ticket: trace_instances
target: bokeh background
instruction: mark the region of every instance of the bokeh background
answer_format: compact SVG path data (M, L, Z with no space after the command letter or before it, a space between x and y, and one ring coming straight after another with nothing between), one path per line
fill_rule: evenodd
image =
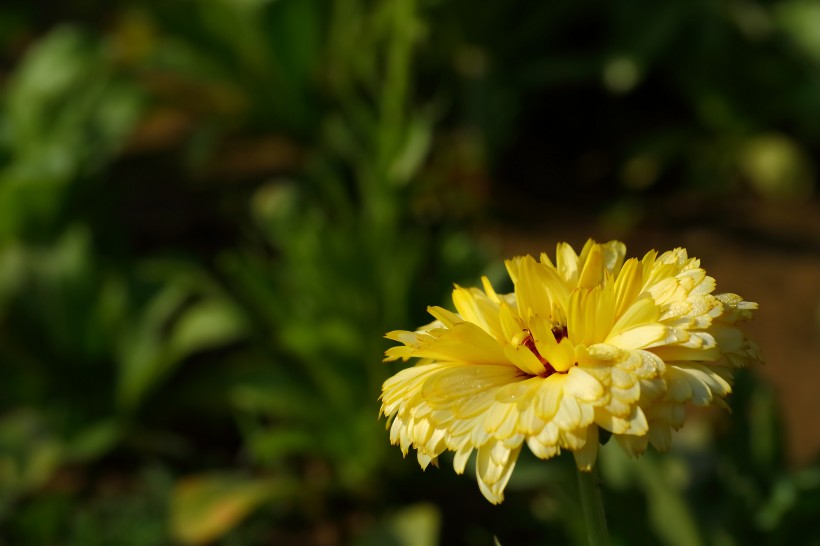
M493 508L480 495L471 472L455 477L447 460L425 472L389 444L384 421L377 418L381 382L400 366L381 363L386 331L424 324L427 304L446 304L453 282L471 285L484 273L504 288L502 257L525 252L552 251L559 240L580 247L588 237L625 240L631 256L685 245L718 280L718 288L761 303L750 331L768 362L740 374L729 412L693 411L669 454L632 461L605 445L600 462L614 543L689 545L820 544L820 201L820 4L811 0L552 2L440 0L118 0L29 0L0 7L0 546L306 545L421 546L505 544L584 544L571 457L544 462L522 454L504 504Z

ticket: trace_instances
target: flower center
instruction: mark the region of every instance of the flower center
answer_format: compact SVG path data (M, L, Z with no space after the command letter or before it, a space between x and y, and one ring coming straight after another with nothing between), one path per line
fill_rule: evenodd
M528 348L539 360L541 362L545 369L539 376L545 378L555 373L567 373L565 372L557 372L548 361L546 358L539 353L536 347L535 342L530 331L528 330L524 330L527 334L522 344ZM566 326L554 326L551 330L556 342L560 342L564 338L568 337Z

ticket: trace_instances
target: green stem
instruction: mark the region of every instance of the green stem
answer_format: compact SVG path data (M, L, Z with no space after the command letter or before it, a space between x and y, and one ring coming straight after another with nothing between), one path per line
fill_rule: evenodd
M593 466L590 472L577 470L581 502L584 516L584 521L590 546L609 546L610 542L607 527L605 514L601 496L600 485L596 466Z

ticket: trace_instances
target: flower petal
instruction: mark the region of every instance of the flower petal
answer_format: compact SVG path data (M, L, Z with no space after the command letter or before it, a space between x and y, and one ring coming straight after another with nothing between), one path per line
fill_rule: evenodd
M573 452L576 462L578 470L589 472L595 464L597 459L599 435L597 426L589 426L586 430L586 437L584 445L581 449Z
M665 325L658 323L651 323L632 327L610 336L604 342L626 350L637 349L642 349L659 345L665 343L670 330Z
M480 447L476 459L476 471L477 479L481 492L491 503L497 504L503 501L504 496L503 492L509 480L522 446L512 449L504 448L500 441L486 444Z

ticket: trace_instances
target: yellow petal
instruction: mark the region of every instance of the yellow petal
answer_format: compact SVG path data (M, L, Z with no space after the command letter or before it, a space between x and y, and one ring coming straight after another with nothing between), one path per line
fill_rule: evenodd
M615 316L620 317L624 312L637 298L643 288L643 268L640 262L635 258L629 258L621 269L615 282Z
M482 276L481 279L483 288L490 300L496 303L500 303L500 299L498 295L495 291L487 276Z
M512 308L505 302L501 302L499 309L499 320L504 340L509 341L523 330L523 324L520 320L517 315L513 313Z
M557 345L552 329L551 323L539 317L535 316L527 322L537 349L540 355L544 356L546 351Z
M503 349L496 339L474 324L465 322L460 324L456 324L453 329L445 331L436 339L416 349L414 355L418 357L475 363L498 364L506 362Z
M609 333L612 328L614 319L614 294L611 286L603 286L590 289L578 289L573 291L570 296L569 309L567 320L567 334L574 344L590 345L603 341L605 335Z
M616 335L631 327L658 321L660 314L658 307L652 298L647 295L637 300L626 308L617 321L613 326L609 335L612 336Z
M545 372L545 367L541 362L529 348L523 345L513 346L515 345L509 345L504 348L504 352L509 361L517 367L523 372L530 375L539 375Z
M428 306L427 311L438 320L442 322L447 328L452 329L455 325L463 322L462 318L456 314L448 310L438 306Z
M484 416L484 429L489 435L500 439L509 435L514 431L514 426L506 425L510 421L514 421L517 416L515 409L515 405L501 403L496 401L486 412ZM503 427L508 429L508 434L496 435L496 433Z
M531 312L549 317L552 306L548 285L542 279L544 266L538 263L530 256L523 256L505 262L514 282L519 315L526 316Z
M475 289L469 290L456 285L452 297L455 307L463 319L479 326L486 332L497 339L502 338L498 315L498 305L493 302L483 293Z
M662 324L658 323L651 323L630 328L608 337L605 342L626 350L647 348L662 344L667 337L668 332L668 328Z
M545 349L542 355L557 372L564 372L568 370L576 364L575 351L572 342L567 338L563 338L561 342Z
M602 282L604 270L602 264L603 260L601 246L596 244L592 246L587 257L579 277L578 284L578 288L590 288L594 287Z

